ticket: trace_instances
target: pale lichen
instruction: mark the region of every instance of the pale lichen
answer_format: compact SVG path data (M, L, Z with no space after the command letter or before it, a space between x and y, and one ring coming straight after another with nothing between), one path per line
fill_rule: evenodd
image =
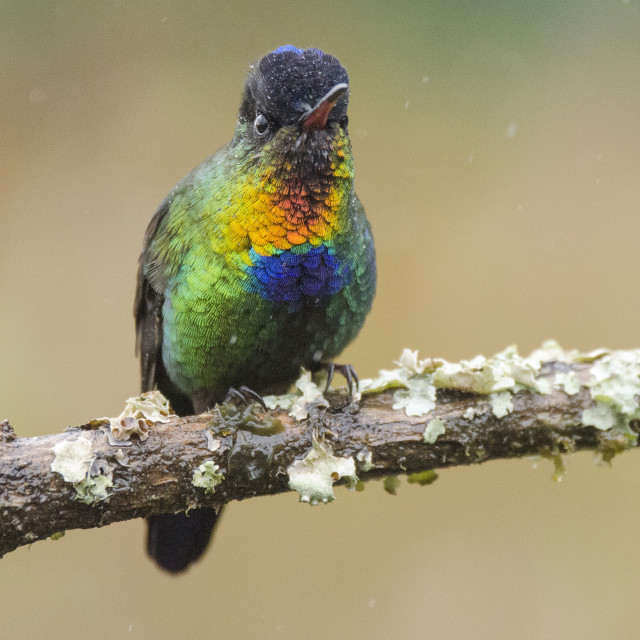
M379 393L387 389L400 388L406 386L406 381L412 373L407 369L398 369L386 370L384 369L379 371L378 376L370 379L368 378L360 380L359 386L361 395Z
M434 374L434 384L439 388L448 388L480 394L487 394L505 390L516 391L525 388L544 394L549 393L550 385L546 379L538 377L540 370L540 362L519 356L515 346L511 346L489 358L479 355L469 361L462 361L458 363L447 363L437 369Z
M418 357L418 351L405 348L402 353L398 361L394 363L413 374L431 373L441 366L444 361L443 360L428 358L420 360Z
M310 407L328 407L329 405L323 394L321 388L315 384L309 371L303 370L302 374L295 383L296 393L277 396L264 396L263 400L268 408L273 410L278 408L289 411L289 415L293 417L298 421L306 419L309 415L309 411Z
M507 415L513 411L514 407L512 396L511 392L507 390L490 394L489 397L493 415L499 419Z
M607 349L597 349L590 352L583 353L576 350L566 350L559 345L557 341L551 339L545 341L540 349L535 350L527 357L527 361L531 363L538 369L543 363L553 361L570 364L573 363L587 363L592 362L610 353Z
M221 445L221 440L217 438L214 438L210 431L206 429L207 447L208 449L213 452L217 451Z
M372 462L372 451L364 449L357 453L356 458L358 462L358 466L360 471L365 472L371 470L374 466Z
M565 393L568 395L573 395L578 394L581 388L581 384L574 371L562 372L556 373L553 384L559 388L563 388Z
M224 475L219 472L219 467L211 460L207 460L196 469L193 471L192 484L197 487L204 489L206 493L215 493L215 487L219 485L224 479Z
M123 412L116 418L106 418L109 422L112 435L117 440L124 441L129 440L134 433L142 440L146 440L149 436L149 428L155 423L168 423L175 415L168 401L159 391L155 390L130 398L126 402Z
M102 473L91 474L91 468L95 459L93 455L91 441L80 435L76 441L66 439L52 447L55 457L50 466L52 471L61 474L66 482L72 483L77 494L77 498L89 505L93 505L109 496L107 489L113 486L112 470L106 465Z
M636 430L631 427L631 423L640 419L640 350L614 351L599 350L589 355L589 360L580 355L580 360L592 363L589 369L589 379L583 383L589 390L596 406L583 410L582 421L586 426L592 426L608 434L606 441L601 438L601 447L608 462L619 450L619 442L626 443L626 448L636 445L638 437ZM615 448L610 446L611 442L615 443Z
M640 420L640 350L613 352L602 348L584 354L576 350L565 350L555 341L549 340L527 357L520 356L514 345L488 358L481 355L457 363L435 358L420 359L417 351L405 349L396 363L398 368L390 370L381 370L376 378L360 380L360 391L363 395L393 389L393 408L413 417L427 416L435 409L438 390L452 390L486 396L489 402L465 409L463 417L468 420L490 411L499 419L514 411L514 395L525 390L547 395L554 389L571 396L587 388L595 404L582 413L582 424L602 430L612 430L617 434L623 434L630 446L637 442L637 432L629 426L631 422ZM321 391L313 382L306 371L297 383L298 394L264 398L270 408L282 407L298 420L308 417L310 405L327 406ZM432 444L442 432L444 423L427 420L423 441ZM567 371L557 371L558 367L545 367L546 363L560 363ZM355 394L354 399L358 400L361 394ZM539 414L540 420L544 423L543 414Z
M429 358L421 360L418 357L418 351L413 351L409 349L404 349L399 359L395 364L399 365L399 368L390 370L380 370L377 377L372 379L365 379L361 380L359 385L361 393L377 393L387 389L393 388L406 387L409 379L413 376L418 376L432 373L443 361Z
M430 444L434 444L439 436L445 433L445 425L444 421L440 418L435 418L428 423L425 427L423 434L423 442Z
M590 369L591 379L587 384L593 399L610 405L625 415L632 416L637 412L640 406L638 398L640 391L640 349L631 351L619 351L604 355L595 361Z
M416 375L405 382L406 389L399 389L394 395L394 410L404 409L407 416L422 416L427 414L435 408L436 404L436 388L428 377L421 375Z
M585 409L582 413L582 423L586 426L592 426L600 430L608 430L615 426L617 422L617 414L610 406L600 402L596 402L596 406Z
M417 351L405 349L397 363L401 367L393 370L382 370L377 378L362 380L360 387L364 394L391 388L399 389L394 394L394 409L403 409L408 416L424 416L436 407L436 393L438 389L447 389L485 395L507 391L514 393L524 389L529 389L542 394L548 394L551 389L551 382L540 374L541 365L548 352L538 351L534 357L524 358L518 355L516 347L512 346L489 358L480 355L470 360L452 363L442 359L419 359ZM503 416L509 405L505 395L496 400L501 405L498 410ZM547 347L553 351L555 343L548 343Z
M61 474L66 482L77 483L85 479L93 459L91 441L83 436L80 436L75 440L66 439L56 444L52 449L55 455L54 461L50 464L51 471Z
M301 502L305 502L315 505L334 501L333 483L342 478L346 480L349 487L354 488L357 481L355 463L353 458L335 457L329 443L317 441L316 435L312 435L312 446L305 457L292 463L287 469L289 480L289 488L299 492Z
M497 374L492 366L487 363L487 359L483 356L477 356L470 361L462 361L458 363L445 362L435 373L433 377L434 383L440 388L454 389L473 393L484 394L513 385L513 378L504 378Z
M534 350L527 358L527 360L534 368L539 370L543 363L553 361L568 363L573 362L572 354L561 347L556 340L549 339L543 342L542 346L538 349Z
M107 471L107 474L98 474L94 476L87 475L82 481L74 484L74 488L79 499L88 505L94 505L101 501L106 499L110 495L107 490L113 486L113 482L112 471Z
M478 407L468 407L465 411L463 415L464 418L470 420L474 418L478 415L480 415L484 412L482 408Z

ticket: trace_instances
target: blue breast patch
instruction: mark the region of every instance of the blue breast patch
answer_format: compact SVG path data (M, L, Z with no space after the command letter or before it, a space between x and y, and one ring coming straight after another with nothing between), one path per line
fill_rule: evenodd
M315 246L307 244L296 247L296 252L284 251L268 256L261 255L250 249L252 265L245 268L248 277L245 283L245 290L259 294L263 298L273 302L289 302L289 311L296 311L302 307L306 299L312 299L316 302L339 291L350 282L353 276L352 269L346 264L339 262L335 256L333 248L325 245Z

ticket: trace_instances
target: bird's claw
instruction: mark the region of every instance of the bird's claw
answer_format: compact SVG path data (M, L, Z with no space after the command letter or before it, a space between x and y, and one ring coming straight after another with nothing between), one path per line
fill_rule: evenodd
M225 403L240 403L248 406L253 402L258 402L266 412L268 409L261 395L246 386L242 386L237 389L233 387L230 388L225 399Z
M327 371L327 380L325 390L325 394L329 389L330 385L334 376L335 371L340 372L344 377L346 379L349 395L353 395L353 386L355 381L356 391L359 391L359 379L353 365L347 364L337 364L329 362L331 363L322 363L320 367Z

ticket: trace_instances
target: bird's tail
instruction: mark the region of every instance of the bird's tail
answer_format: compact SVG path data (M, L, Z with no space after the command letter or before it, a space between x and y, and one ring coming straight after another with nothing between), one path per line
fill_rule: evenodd
M208 545L221 512L210 508L191 509L188 513L170 514L158 514L151 516L147 519L148 525L147 550L149 555L153 558L162 569L172 573L178 573L187 569L189 565L199 559Z

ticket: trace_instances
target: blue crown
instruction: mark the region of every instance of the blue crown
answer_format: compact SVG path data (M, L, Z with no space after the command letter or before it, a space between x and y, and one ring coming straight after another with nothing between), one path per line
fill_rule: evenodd
M273 54L278 54L288 52L292 52L298 55L302 55L305 50L297 48L293 45L287 44L279 47L271 52ZM323 57L324 52L316 48L311 48L306 50L315 54L319 57Z

